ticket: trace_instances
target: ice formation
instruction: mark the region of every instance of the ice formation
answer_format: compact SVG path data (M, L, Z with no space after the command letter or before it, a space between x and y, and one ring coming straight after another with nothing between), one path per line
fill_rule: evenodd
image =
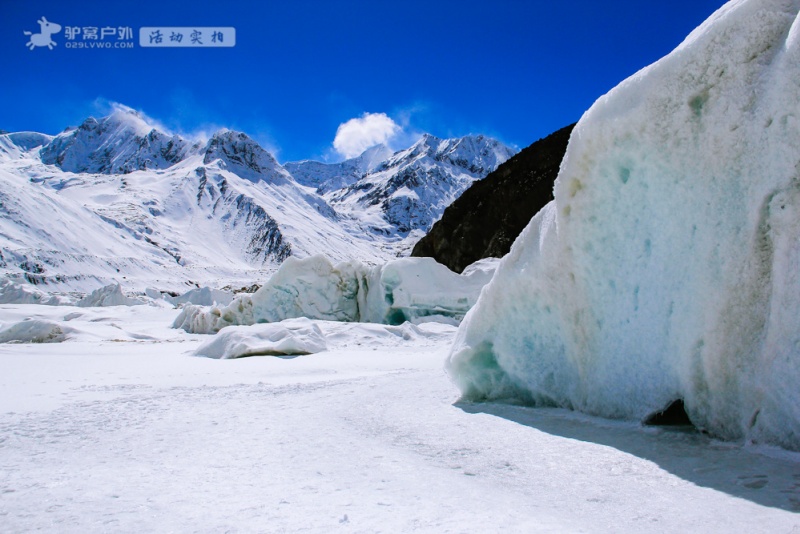
M302 317L319 320L400 324L406 321L436 320L457 323L475 303L482 288L492 277L496 263L492 261L478 262L459 275L430 258L407 258L395 260L379 266L367 266L355 260L334 265L324 256L318 255L303 259L289 257L264 286L252 295L237 296L229 306L208 308L189 304L176 319L173 326L194 333L214 333L227 326L281 321L286 319Z
M195 355L218 359L226 359L262 355L295 355L310 354L325 351L327 346L324 336L318 325L307 319L289 319L279 323L264 324L245 326L232 326L225 328L195 351Z
M463 319L468 310L476 303L481 290L492 278L496 264L484 261L467 268L461 276L451 271L431 258L402 258L372 269L368 281L369 290L366 297L366 310L361 313L361 321L398 325L406 321L417 322L428 320L435 320L449 322L455 324Z
M231 303L234 296L232 292L206 287L192 289L177 297L171 297L168 295L161 297L174 305L192 304L205 306L220 305L227 305Z
M69 333L73 330L61 325L56 322L44 319L29 319L18 322L9 325L0 330L0 343L60 343L67 339Z
M72 304L72 300L67 297L59 295L52 295L41 290L29 284L16 282L9 278L4 277L0 279L0 304L38 304L54 306L67 305Z
M95 290L90 294L78 301L75 305L81 307L117 306L122 305L129 306L142 304L145 303L141 300L125 296L119 284L111 284Z
M603 416L641 420L681 398L690 419L697 426L723 438L755 440L800 450L800 133L798 107L800 100L800 1L748 0L727 3L665 58L629 78L594 104L574 130L555 188L555 200L532 219L463 323L447 365L449 371L468 399L509 399L572 408Z

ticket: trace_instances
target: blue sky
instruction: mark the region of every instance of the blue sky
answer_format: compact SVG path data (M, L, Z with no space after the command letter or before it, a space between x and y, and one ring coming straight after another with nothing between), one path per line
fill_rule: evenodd
M724 3L720 0L610 1L401 1L196 1L185 3L162 1L65 1L0 0L0 40L5 76L0 88L0 129L39 131L54 134L91 116L103 115L115 101L139 110L176 132L193 134L225 127L245 131L276 153L281 161L343 157L332 148L339 126L360 117L345 130L357 136L369 125L376 128L373 134L401 144L422 131L443 137L482 132L521 148L578 118L595 100L625 78L671 51L687 34ZM28 49L23 31L38 32L41 16L65 27L132 27L135 45L132 49L69 49L64 29L52 37L56 47ZM225 48L145 48L138 46L138 29L144 26L235 27L237 46Z

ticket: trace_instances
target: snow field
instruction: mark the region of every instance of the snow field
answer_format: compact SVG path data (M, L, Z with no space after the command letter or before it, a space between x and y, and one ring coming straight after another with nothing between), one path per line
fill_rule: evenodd
M179 311L153 307L66 308L31 305L5 305L0 308L2 325L21 323L27 317L61 323L67 314L86 314L67 321L94 335L53 344L0 344L0 490L0 523L9 531L103 532L107 531L422 532L674 532L789 531L800 526L800 463L787 453L771 457L691 433L642 428L557 410L456 402L459 395L441 368L456 329L440 323L394 326L313 321L325 336L330 350L294 358L256 357L222 361L191 356L208 337L168 328ZM111 325L123 326L129 338L111 336ZM133 335L147 331L151 339L137 340Z

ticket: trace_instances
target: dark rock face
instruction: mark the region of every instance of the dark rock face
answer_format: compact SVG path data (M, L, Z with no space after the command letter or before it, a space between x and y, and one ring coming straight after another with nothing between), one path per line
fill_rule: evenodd
M553 186L573 128L572 124L534 143L507 161L483 179L476 182L445 210L441 219L435 223L428 234L415 245L411 255L415 257L432 257L452 270L460 273L469 265L482 258L503 256L509 251L512 244L534 215L553 198Z

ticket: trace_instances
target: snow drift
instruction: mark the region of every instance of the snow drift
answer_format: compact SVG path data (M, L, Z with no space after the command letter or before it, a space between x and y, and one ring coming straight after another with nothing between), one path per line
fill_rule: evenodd
M66 340L73 329L61 325L56 322L44 319L39 319L29 318L29 319L9 325L0 330L0 343L59 343Z
M800 450L800 142L797 107L800 100L800 1L747 0L728 3L696 30L670 55L631 77L596 102L574 130L555 188L555 200L534 217L461 327L448 363L449 371L468 399L513 399L572 408L599 415L640 420L681 398L693 424L723 438L764 441Z
M279 323L254 325L248 326L231 326L224 329L211 339L203 344L195 351L195 355L218 359L227 359L263 355L300 355L311 354L327 350L327 344L324 336L318 325L307 319L292 319Z
M491 261L478 262L459 276L431 258L407 258L395 260L379 266L369 266L354 260L333 265L326 257L318 255L303 259L289 257L267 283L254 294L237 296L227 307L206 307L187 305L176 319L173 326L194 333L215 333L227 326L279 322L286 319L304 317L317 320L380 323L396 325L409 321L435 320L458 323L475 303L482 288L491 279L496 264Z

